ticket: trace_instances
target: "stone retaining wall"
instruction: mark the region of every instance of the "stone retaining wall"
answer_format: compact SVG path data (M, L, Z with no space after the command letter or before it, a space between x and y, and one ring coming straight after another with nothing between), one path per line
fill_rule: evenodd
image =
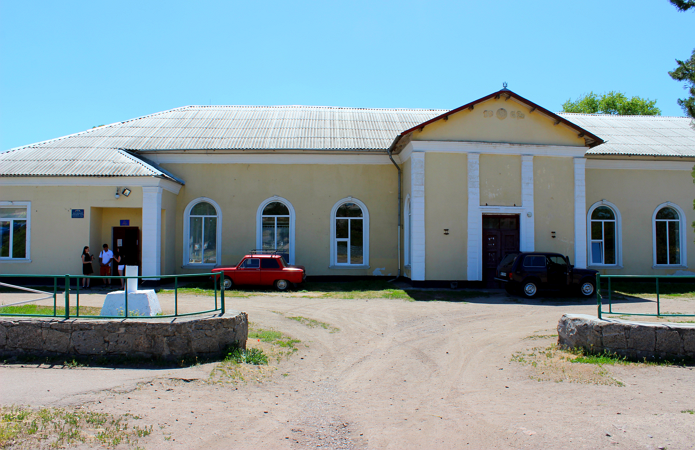
M248 317L245 312L230 311L223 315L190 316L177 318L119 319L104 320L98 319L14 318L0 317L0 356L13 356L25 354L45 356L54 355L105 356L120 356L173 359L189 356L219 356L228 346L237 345L245 349L248 332Z
M594 316L565 314L558 323L558 341L559 345L571 348L581 347L590 351L599 352L606 351L633 358L650 358L654 357L669 358L695 358L695 324L688 324L637 322L609 319L600 320Z

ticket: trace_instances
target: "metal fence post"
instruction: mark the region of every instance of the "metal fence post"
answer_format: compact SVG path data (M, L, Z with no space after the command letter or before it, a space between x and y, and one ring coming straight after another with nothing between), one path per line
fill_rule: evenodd
M660 302L659 283L659 277L657 277L655 278L656 282L656 290L657 310L657 316L660 316Z
M175 283L175 316L178 316L178 276L176 276L174 277Z
M600 280L600 274L597 274L596 277L597 283L596 290L597 298L598 318L600 320L602 319L602 315L601 296L600 291L601 287Z
M213 280L215 299L215 310L219 309L218 308L218 301L217 290L218 278L217 276L213 276Z
M221 280L220 284L221 302L220 304L221 308L221 314L224 315L225 313L225 298L224 293L225 291L223 274L221 272L220 276L220 280Z
M610 276L608 279L608 291L609 313L612 313L612 293L611 282L612 278Z
M57 276L54 276L54 288L53 297L54 303L53 316L56 317L57 315Z
M65 293L64 291L65 299L65 319L69 319L70 318L69 311L69 302L70 280L70 275L66 274L65 277Z
M124 297L125 308L124 317L127 318L128 318L128 291L129 290L125 289L124 293L125 299ZM126 280L127 282L127 279Z

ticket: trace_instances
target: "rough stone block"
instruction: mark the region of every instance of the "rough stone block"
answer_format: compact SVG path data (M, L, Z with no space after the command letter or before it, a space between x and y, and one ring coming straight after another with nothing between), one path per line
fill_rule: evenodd
M685 355L690 357L695 358L695 327L691 328L683 328L679 330L679 331L683 345L683 348Z
M7 348L21 348L29 350L41 350L43 346L43 341L40 329L34 326L28 326L25 324L18 323L8 329L7 338Z
M6 345L7 335L7 327L4 323L0 323L0 349L4 349Z
M627 335L627 348L633 350L650 351L654 351L656 343L656 334L654 326L649 326L634 324L636 325L626 325Z
M612 351L620 349L627 349L627 342L625 334L625 325L617 323L609 323L602 327L602 339L603 347Z
M67 353L70 345L70 335L68 332L55 330L50 328L45 328L41 330L43 341L43 350L48 352L63 353Z
M664 327L656 328L656 351L663 354L680 355L682 354L680 337L678 333L675 329Z
M93 330L80 330L72 333L71 338L71 346L77 354L84 355L100 355L106 353L107 345L104 340L104 336L101 332Z

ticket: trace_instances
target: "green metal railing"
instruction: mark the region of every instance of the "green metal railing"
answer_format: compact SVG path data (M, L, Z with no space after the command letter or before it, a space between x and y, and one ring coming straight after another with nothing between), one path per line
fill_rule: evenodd
M128 306L128 291L124 288L124 314L118 316L84 315L80 314L80 279L84 278L91 279L123 279L126 287L128 279L153 280L154 276L120 276L82 275L41 275L19 274L0 274L0 282L4 278L32 278L53 279L53 314L34 314L2 313L4 307L26 304L50 298L50 295L44 298L18 302L0 306L0 316L45 317L59 317L67 319L71 318L70 309L70 298L71 292L75 292L75 313L72 317L100 319L147 318L155 317L160 318L171 318L215 312L225 313L226 308L225 304L224 283L219 283L223 278L223 273L206 273L200 274L159 275L155 278L164 279L174 279L174 314L167 314L152 316L131 315ZM212 277L214 288L214 309L210 309L186 313L179 313L178 300L179 278L205 277L206 276ZM58 315L58 300L59 296L58 279L64 279L64 314ZM9 286L30 292L47 294L47 292L0 283L0 285ZM76 287L69 286L72 280L76 281ZM218 286L219 288L219 302L218 299Z
M596 290L598 314L598 318L601 319L603 314L610 314L628 316L673 317L695 317L695 314L679 314L661 313L661 305L660 280L667 280L671 281L675 280L690 279L695 281L695 276L661 276L639 275L603 275L597 274L596 279ZM656 314L613 311L612 286L612 279L625 280L655 280L656 302ZM608 292L607 301L608 311L603 311L603 297L601 293L602 279L607 280L607 288Z

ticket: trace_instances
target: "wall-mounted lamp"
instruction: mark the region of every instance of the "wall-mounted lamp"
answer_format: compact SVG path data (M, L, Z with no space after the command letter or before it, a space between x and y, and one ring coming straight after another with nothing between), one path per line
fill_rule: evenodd
M130 196L131 190L127 188L124 188L121 193L126 197Z
M119 199L120 195L119 193L119 189L118 187L116 188L115 199Z
M531 218L533 214L531 213L533 212L528 211L530 212L526 212L528 213L526 214L528 218Z

